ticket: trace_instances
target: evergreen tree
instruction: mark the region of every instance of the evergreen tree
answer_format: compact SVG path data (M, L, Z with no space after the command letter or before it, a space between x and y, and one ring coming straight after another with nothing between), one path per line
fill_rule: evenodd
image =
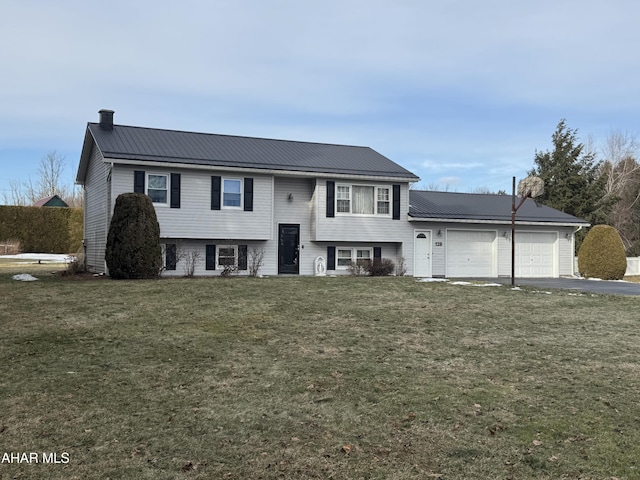
M613 203L612 199L605 198L606 175L602 174L601 162L596 161L595 154L586 150L583 144L578 142L577 131L567 127L564 119L558 123L556 130L552 135L553 151L536 152L534 161L536 166L528 173L539 177L544 180L544 193L535 200L548 206L583 219L594 225L606 222L607 217Z
M160 229L155 210L150 197L140 193L124 193L117 197L107 239L105 259L111 277L117 279L134 279L155 278L159 276L162 268L162 253L160 243Z

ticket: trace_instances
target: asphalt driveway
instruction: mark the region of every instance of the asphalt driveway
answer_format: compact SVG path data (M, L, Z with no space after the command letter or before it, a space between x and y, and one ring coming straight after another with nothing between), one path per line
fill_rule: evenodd
M608 281L590 280L574 278L530 278L524 279L516 278L514 283L518 286L530 286L542 289L561 289L604 294L640 296L640 284L617 281ZM479 279L485 281L511 285L511 277L499 277L501 278Z

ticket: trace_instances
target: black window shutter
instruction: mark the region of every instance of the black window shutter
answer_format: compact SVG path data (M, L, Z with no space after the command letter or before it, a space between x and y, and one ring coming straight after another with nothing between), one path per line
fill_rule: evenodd
M221 176L211 176L211 210L221 210Z
M247 245L239 245L238 248L238 270L247 270Z
M171 173L170 208L180 208L181 179L181 175L177 173Z
M253 178L244 178L244 211L253 211Z
M145 171L136 171L138 170L134 171L134 193L145 193Z
M177 258L177 244L166 244L166 261L165 259L166 266L166 270L176 270Z
M399 220L400 218L400 192L401 190L400 185L395 184L397 185L393 185L393 219L395 220Z
M205 266L206 270L215 270L216 266L215 263L216 247L215 245L207 244L206 247L206 253Z
M326 217L330 218L335 217L335 181L327 181L326 184L327 189L326 196Z
M335 246L328 246L327 249L327 270L335 270Z
M377 259L381 259L381 247L374 247L373 250L373 254L374 260Z

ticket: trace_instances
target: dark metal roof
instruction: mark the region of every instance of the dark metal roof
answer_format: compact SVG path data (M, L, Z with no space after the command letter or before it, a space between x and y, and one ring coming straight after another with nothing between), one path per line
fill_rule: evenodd
M479 194L471 194L444 192L410 190L410 203L409 216L416 219L465 220L484 222L511 222L512 199L511 195ZM527 222L564 224L588 226L588 222L544 205L537 203L532 199L527 199L517 212L516 217L516 223ZM516 205L521 201L517 197Z
M105 158L116 160L147 161L224 167L245 168L331 174L384 177L416 181L419 177L368 147L363 147L211 134L116 125L110 130L101 129L99 123L89 123L87 129ZM89 148L86 144L83 150Z

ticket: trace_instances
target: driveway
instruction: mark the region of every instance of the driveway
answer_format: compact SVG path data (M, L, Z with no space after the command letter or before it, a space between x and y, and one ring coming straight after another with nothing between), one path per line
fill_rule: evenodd
M640 284L634 283L615 281L605 281L591 280L572 278L516 278L514 283L518 286L530 286L542 289L561 289L602 294L640 296ZM511 285L511 277L501 277L499 278L492 278L478 279L484 281L500 283Z

